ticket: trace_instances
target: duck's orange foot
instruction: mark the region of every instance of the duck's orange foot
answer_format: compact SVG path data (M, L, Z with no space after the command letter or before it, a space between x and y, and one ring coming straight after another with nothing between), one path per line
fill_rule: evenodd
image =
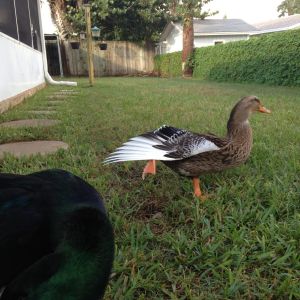
M196 195L194 192L194 196L199 199L202 203L206 201L209 197L209 196L201 194L202 195Z
M203 202L206 200L207 200L208 197L202 194L200 187L200 182L199 178L195 177L193 179L194 195L196 197Z
M148 162L144 168L142 175L142 179L144 180L147 174L156 174L156 162L155 160L152 160L148 161Z

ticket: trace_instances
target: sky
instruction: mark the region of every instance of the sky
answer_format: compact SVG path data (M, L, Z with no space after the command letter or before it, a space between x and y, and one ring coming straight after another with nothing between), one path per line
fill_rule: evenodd
M269 20L278 18L277 6L284 0L213 0L203 8L209 8L214 11L214 10L218 10L220 12L212 18L223 18L225 14L229 18L237 18L242 19L248 23L253 24Z

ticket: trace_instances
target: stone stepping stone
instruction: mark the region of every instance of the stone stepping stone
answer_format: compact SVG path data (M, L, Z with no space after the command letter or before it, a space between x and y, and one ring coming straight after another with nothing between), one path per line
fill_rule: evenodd
M47 99L66 99L68 95L64 95L60 94L61 95L55 95L47 96Z
M74 90L60 90L59 92L55 92L55 94L61 93L70 94L79 94L79 92Z
M17 128L24 127L47 127L55 125L59 123L60 122L59 120L43 119L26 119L24 120L18 120L1 123L0 126L1 127Z
M71 93L61 92L57 92L59 93L55 93L54 96L58 97L56 96L62 96L67 97L72 96L70 97L78 95L78 93Z
M80 93L76 92L72 92L58 91L60 92L55 92L54 95L77 95Z
M15 157L23 157L23 156L27 157L38 154L43 155L50 154L54 153L60 149L62 149L67 150L69 146L65 143L60 141L26 141L28 142L23 142L9 143L0 145L0 159L1 159L8 153L14 156Z
M64 101L62 100L51 100L47 101L47 104L54 105L58 105L64 103Z
M53 110L51 111L42 110L40 111L27 111L28 113L36 115L42 114L47 115L56 114L57 112Z
M56 107L52 105L52 106L38 107L36 109L44 111L55 111L56 109Z

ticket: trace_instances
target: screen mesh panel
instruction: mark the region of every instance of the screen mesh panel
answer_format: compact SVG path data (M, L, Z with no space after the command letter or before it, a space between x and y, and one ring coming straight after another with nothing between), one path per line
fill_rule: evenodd
M40 51L41 51L41 41L39 24L38 11L38 0L0 0L0 31L21 42Z
M15 39L18 39L17 29L15 12L14 1L10 0L1 0L0 3L0 32L2 32L10 36Z

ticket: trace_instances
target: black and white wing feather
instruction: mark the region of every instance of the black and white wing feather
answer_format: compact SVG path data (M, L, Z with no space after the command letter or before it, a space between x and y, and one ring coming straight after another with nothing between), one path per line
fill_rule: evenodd
M179 160L193 156L203 152L219 150L221 146L213 140L209 138L209 135L198 135L188 131L169 126L164 125L156 130L155 130L130 139L129 141L125 143L114 152L108 156L104 163L111 163L138 160L160 160L164 161Z

